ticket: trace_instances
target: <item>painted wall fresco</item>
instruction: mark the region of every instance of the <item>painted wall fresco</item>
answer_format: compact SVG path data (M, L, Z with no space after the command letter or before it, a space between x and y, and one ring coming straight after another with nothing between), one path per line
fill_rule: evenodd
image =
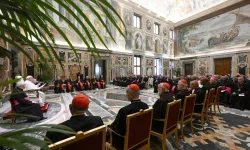
M111 31L116 43L113 42L108 33L96 16L86 7L79 3L79 6L83 11L90 21L94 26L110 50L119 50L117 51L124 50L135 51L140 53L145 51L149 51L158 53L158 54L164 51L165 54L167 54L168 48L168 42L169 38L168 36L169 30L174 27L167 23L164 19L155 18L155 16L141 12L140 9L134 9L126 6L118 1L114 0L110 1L112 5L120 15L124 22L127 30L125 31L124 27L120 24L120 28L125 34L125 40L121 35L115 28L105 15L97 7L95 11L99 12L102 19L106 24ZM61 28L68 37L72 44L81 47L86 47L85 43L81 40L77 33L74 32L61 18L57 19L55 14L52 14L56 22ZM81 33L86 39L89 43L90 41L85 31L76 20L75 21L66 10L60 6L57 6L62 14L63 14L68 18L75 24L76 24ZM97 48L106 49L97 36L90 27L86 26L87 29L90 33L95 44ZM68 45L65 41L61 36L56 30L52 29L53 32L58 45ZM140 28L134 27L133 14L137 14L141 17ZM160 31L159 35L154 34L153 30L153 26L156 21L160 26L159 32ZM62 59L67 55L63 56L63 53L60 53ZM81 17L83 23L85 22ZM156 41L155 39L159 39Z
M170 71L169 64L169 60L164 59L163 62L163 75L166 76L170 76Z
M131 0L136 3L150 10L159 15L164 17L169 20L173 22L176 22L186 18L199 12L210 8L223 2L229 1L227 0Z
M123 76L127 76L131 74L132 74L132 67L133 69L132 62L132 56L120 55L112 55L111 58L111 68L112 66L111 73L111 79L113 79L115 77Z
M82 3L79 3L79 6L83 11L88 18L91 23L92 23L99 34L103 39L105 43L109 47L111 43L105 28L103 27L101 22L98 19L86 6L82 5ZM59 18L58 23L58 24L68 37L72 43L72 44L77 45L83 45L85 46L84 42L81 39L78 34L74 32L71 28L69 28L63 20ZM85 31L76 20L74 20L72 16L65 10L60 6L58 6L61 13L65 15L72 23L76 24L76 25L82 34L86 39L89 43L90 41ZM87 29L92 37L93 40L98 48L103 48L103 46L101 43L101 42L97 36L89 26L86 26ZM98 9L96 7L96 11L100 14L100 16L104 22L105 22L109 29L110 26L110 23L103 13ZM52 30L54 31L53 34L55 35L55 39L61 43L66 43L64 39L62 38L60 34L55 31L57 30ZM83 18L79 18L81 19L83 23L85 22Z
M237 69L236 68L237 72L239 72L241 74L248 75L249 77L250 73L250 62L249 64L250 53L240 53L242 54L237 54L237 58L235 59L237 59L236 63Z
M187 27L183 28L178 31L178 55L181 56L189 54L202 53L209 51L219 51L219 50L235 48L250 46L250 5L245 6L226 13L204 21L196 24L191 25Z
M146 58L146 75L148 75L149 76L154 74L154 59L152 58Z

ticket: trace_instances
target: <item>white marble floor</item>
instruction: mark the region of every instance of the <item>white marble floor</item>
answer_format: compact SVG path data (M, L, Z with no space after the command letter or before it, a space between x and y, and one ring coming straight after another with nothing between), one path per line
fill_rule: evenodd
M112 123L115 118L117 113L121 107L127 106L130 102L126 99L124 87L120 87L109 85L106 89L87 91L69 93L55 94L46 94L46 101L56 104L56 108L53 106L50 107L53 116L49 116L46 120L29 125L31 126L39 124L58 124L69 119L71 115L69 108L69 104L71 103L74 96L80 93L84 93L90 97L90 103L88 111L86 111L86 115L90 115L101 116L105 125L107 125ZM185 142L181 141L182 149L197 149L198 147L202 149L219 149L227 147L227 143L219 144L215 140L211 139L206 139L211 141L215 143L207 145L201 144L193 143L198 139L200 141L209 137L217 138L223 136L220 132L225 129L220 129L220 127L225 126L229 126L232 131L237 127L237 131L234 131L236 136L240 133L244 130L244 134L249 133L250 135L250 125L248 128L244 127L246 124L250 124L250 110L241 111L236 109L228 108L224 108L222 105L220 108L222 112L220 116L212 116L211 124L207 124L204 131L199 127L194 127L195 131L195 136L191 135L188 128L185 132L185 136L187 136L187 141ZM142 101L146 103L151 107L159 97L156 93L153 93L153 89L147 89L145 90L141 90L141 93L140 97ZM10 106L9 102L5 102L0 109L0 114L8 112L10 110ZM174 138L170 138L167 145L169 149L173 149ZM6 129L0 127L0 133L9 130L10 128ZM243 149L247 147L243 140L242 144L240 145ZM229 118L239 118L235 121ZM56 113L53 113L54 109L56 109ZM233 139L235 136L229 137ZM234 149L232 148L228 147L228 149ZM243 137L241 134L238 135ZM234 146L237 148L238 145ZM213 130L213 132L210 131Z

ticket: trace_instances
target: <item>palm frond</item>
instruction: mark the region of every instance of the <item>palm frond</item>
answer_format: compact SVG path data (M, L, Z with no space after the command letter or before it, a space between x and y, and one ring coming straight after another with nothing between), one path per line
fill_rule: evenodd
M54 66L54 59L56 59L62 69L64 70L61 60L59 58L57 51L58 47L53 33L57 32L64 39L75 55L79 63L80 63L77 51L72 42L67 36L64 30L53 19L49 13L53 13L59 17L68 25L69 29L76 33L76 36L78 36L86 46L87 50L94 56L99 56L92 32L106 49L109 50L109 48L95 26L88 17L87 13L92 12L102 26L107 32L109 37L115 42L115 39L112 35L111 29L108 26L103 19L103 15L108 20L121 35L125 38L124 34L120 28L120 21L126 30L125 25L122 19L110 3L106 0L81 0L77 2L74 0L54 0L53 3L59 5L65 9L68 13L79 25L86 35L84 36L80 29L76 27L75 22L66 17L47 0L0 0L0 38L5 42L7 42L23 54L35 65L37 64L20 44L28 44L33 49L40 59L43 64L48 67L49 65L49 60ZM33 137L26 136L26 133L33 134L38 134L39 131L46 131L59 132L67 134L76 134L73 130L60 125L42 125L31 128L22 129L1 134L0 137L0 145L15 149L30 149L22 143L29 143L47 150L47 145L39 139L30 139ZM9 51L5 46L0 46L0 55L9 57ZM16 82L18 80L10 80L5 82L1 82L0 85L3 86ZM79 6L79 4L89 9L89 12L84 12ZM47 57L41 52L41 48L45 51ZM52 32L53 29L56 32ZM99 13L100 10L102 14Z

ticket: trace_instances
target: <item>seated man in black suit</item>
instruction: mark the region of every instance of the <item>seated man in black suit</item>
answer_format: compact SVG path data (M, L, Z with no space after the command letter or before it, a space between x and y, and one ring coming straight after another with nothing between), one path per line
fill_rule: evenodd
M184 79L180 79L182 80L179 80L177 87L179 92L175 95L175 98L176 100L181 99L181 107L183 107L184 103L185 97L189 95L189 91L187 89L188 84L186 80Z
M158 86L158 93L160 97L155 103L153 106L153 118L156 119L165 119L166 110L167 108L167 104L173 101L173 97L171 93L169 92L170 86L168 83L160 83ZM159 133L162 133L163 131L164 122L155 120L152 120L152 130Z
M127 87L126 92L126 93L128 100L132 103L120 109L114 121L110 126L111 129L123 136L125 135L126 131L126 121L127 115L129 115L140 111L141 109L144 110L149 108L147 104L143 102L139 99L140 91L140 89L138 85L134 84L131 84ZM113 140L113 146L114 146L119 149L123 149L124 145L124 138L121 137L115 134L112 134Z
M191 89L190 94L196 94L196 104L200 104L204 102L205 94L205 90L201 88L199 88L199 86L198 81L195 80L190 82L190 87ZM202 107L204 106L200 105L195 105L194 112L197 113L201 113Z
M247 82L246 81L243 76L239 76L241 77L238 77L238 81L237 92L233 92L235 93L231 94L231 99L230 97L231 101L231 107L240 108L238 109L244 110L248 105L250 97L250 84Z
M213 88L215 89L215 93L216 92L217 88L222 85L221 84L221 83L217 81L219 80L215 77L211 77L209 83L210 83L209 87L210 89L209 90Z
M62 123L61 124L73 129L74 131L79 132L77 131L82 131L84 132L95 128L103 125L103 121L102 121L101 117L97 116L85 116L84 113L88 108L90 102L88 97L82 94L80 94L75 96L72 102L69 106L72 116L71 116L70 120L68 120ZM69 137L69 136L62 133L52 132L47 132L46 136L54 143L60 141Z

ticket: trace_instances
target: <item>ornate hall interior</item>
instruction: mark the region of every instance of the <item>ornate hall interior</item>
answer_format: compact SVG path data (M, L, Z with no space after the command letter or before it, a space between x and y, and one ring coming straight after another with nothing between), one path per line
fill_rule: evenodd
M95 140L86 138L88 144L94 146L103 145L102 149L111 149L110 146L116 147L109 138L117 131L123 138L123 148L137 142L138 144L131 149L140 149L141 145L145 144L142 149L159 150L163 149L174 150L250 150L250 0L104 0L87 2L78 0L43 0L45 5L37 8L47 12L48 16L37 13L32 15L32 10L25 9L23 13L31 14L27 21L37 21L34 25L16 18L14 14L5 11L4 5L0 5L0 150L15 148L2 144L1 139L10 136L7 141L16 141L10 138L14 132L24 129L44 127L49 128L67 121L78 115L72 112L80 111L84 117L97 116L104 126L103 135L94 138L103 138L95 144ZM43 143L50 131L39 129L22 142L18 141L29 149L36 150L42 149L40 144L31 139L38 139ZM144 117L145 121L151 119L149 124L144 125L138 116L148 112L144 108L134 111L134 107L128 110L135 103L140 103L147 105L147 109L151 112L150 117ZM28 118L36 113L31 107L23 109L16 109L28 100L31 104L37 104L41 119L33 121ZM81 129L77 131L72 128L75 134L82 130L82 135L70 135L76 138L67 144L71 144L81 136L85 137L85 132L89 134L92 130L97 132L99 125L85 130ZM153 130L154 120L162 120L163 130L162 137L154 136L162 134ZM37 31L24 27L19 31L13 31L14 35L7 35L8 32L12 32L12 26L22 26L21 23L41 29ZM139 132L148 127L147 140L139 142L128 138L137 139L144 135ZM53 20L47 23L45 28L34 17ZM84 107L84 114L75 102L79 96L82 96L81 103ZM59 143L49 145L49 149L63 145L65 141L60 139ZM122 134L114 126L124 126L126 133ZM133 115L138 115L137 123L133 129ZM115 122L125 114L123 125ZM173 113L176 103L180 104L177 115ZM163 118L155 117L159 108L162 112ZM171 101L161 95L165 92L170 95ZM157 104L164 99L163 106L156 109ZM177 121L170 129L169 124L175 121L174 116L177 116ZM34 33L30 37L26 35L26 31ZM197 105L200 105L200 113L196 112ZM83 143L81 147L75 147L75 149L85 149ZM189 113L190 121L183 116ZM28 137L28 132L18 137ZM15 36L15 32L20 32L22 36ZM191 107L192 96L196 96ZM71 126L81 125L78 121ZM31 109L31 113L26 113L26 109ZM14 9L24 8L25 4ZM90 123L94 120L85 120L86 123ZM130 98L138 93L136 99ZM22 92L15 95L17 89ZM12 24L4 23L12 20ZM35 88L28 87L31 83ZM200 94L196 89L203 90ZM40 35L46 32L44 37ZM183 91L187 92L183 97ZM11 17L7 19L6 14ZM52 40L46 42L47 38Z

